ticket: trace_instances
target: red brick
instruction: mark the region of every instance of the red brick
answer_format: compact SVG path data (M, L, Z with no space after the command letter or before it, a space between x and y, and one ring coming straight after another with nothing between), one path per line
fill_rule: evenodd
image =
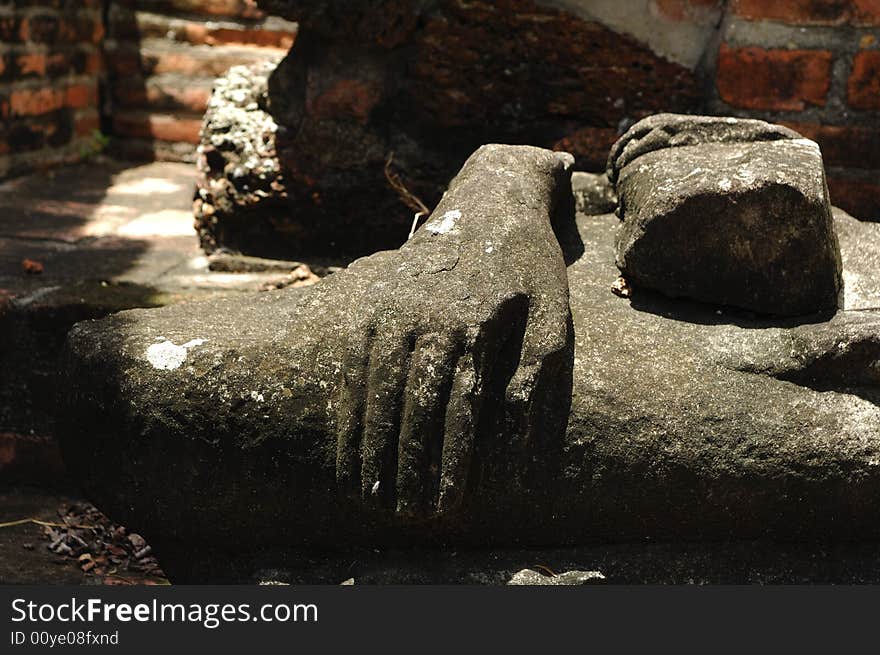
M66 43L91 43L96 27L100 27L100 22L82 18L74 18L65 16L58 27L58 36L57 40Z
M147 86L146 99L151 106L159 106L165 108L171 107L188 110L197 113L203 113L206 109L211 93L211 88L195 86L189 86L184 88L164 86Z
M207 31L204 42L209 45L249 45L278 48L289 50L294 44L296 33L281 31L255 29L245 30L219 28Z
M119 5L130 8L145 9L152 11L171 11L186 14L192 14L214 16L224 16L254 19L265 17L265 13L258 9L256 0L151 0L147 3L143 0L116 0Z
M9 100L10 111L12 116L34 116L57 110L64 106L65 95L60 89L46 88L26 89L15 90L10 93Z
M86 11L83 13L97 13L94 11L88 12L89 9L99 9L102 5L102 0L15 0L14 3L17 9L24 9L28 7L38 7L41 9L59 9L63 11L76 10L78 9Z
M830 173L827 179L831 203L861 220L875 220L880 221L880 184L860 179L847 177L841 174Z
M141 73L142 65L141 58L137 53L127 52L114 52L108 55L106 62L107 68L119 76L125 76L138 75Z
M864 25L871 26L880 25L880 0L853 0L854 10L853 22L857 25Z
M112 96L115 103L120 107L143 107L147 105L146 92L142 79L137 79L131 84L127 84L122 80L117 80L112 87Z
M4 139L7 143L10 150L16 153L28 152L40 149L45 145L46 139L46 133L45 125L16 121L9 128L5 130Z
M50 77L55 77L64 75L71 72L78 73L82 73L84 68L85 58L84 54L78 53L72 57L65 53L54 53L46 56L46 74Z
M29 41L41 43L53 43L58 40L61 22L57 16L49 15L36 15L23 19L20 26L20 37L21 41Z
M53 438L44 436L25 435L3 432L0 435L0 472L5 480L26 481L30 484L56 481L65 475L59 446Z
M74 130L75 135L79 137L88 136L100 129L100 118L95 110L84 115L77 117L75 121Z
M736 107L762 110L801 111L808 105L824 106L830 85L833 54L829 51L766 49L757 47L731 48L722 43L719 54L716 83L719 95L724 102Z
M146 68L151 74L174 73L180 73L186 75L219 74L219 70L215 68L211 60L193 56L180 52L170 52L146 57Z
M28 51L14 55L6 55L11 59L12 63L10 74L13 80L31 77L44 77L55 78L70 74L80 75L97 73L102 69L100 54L84 52L78 49L74 50L65 49L57 52L44 53Z
M20 30L21 18L14 16L7 16L5 17L0 17L0 43L8 43L18 41L20 38Z
M103 40L106 32L104 26L103 21L99 20L94 22L91 34L91 43L96 45L100 44Z
M97 86L94 84L76 84L68 87L65 92L65 105L70 108L77 109L83 109L89 107L96 106L98 102Z
M201 120L197 118L180 118L171 115L161 114L135 115L118 115L114 117L114 130L120 135L176 142L181 142L193 144L199 144L199 132L201 128Z
M880 109L880 50L866 50L858 53L854 56L852 70L848 82L848 102L850 106L857 109L876 110Z
M180 48L157 51L142 50L139 54L125 51L109 54L107 58L107 65L120 75L157 75L167 73L176 73L184 76L197 77L214 77L224 74L231 66L256 62L285 55L287 51L282 49L253 47L246 49L235 49L213 48L208 52L192 52L187 48Z
M101 23L93 20L87 19L66 18L59 23L57 36L52 42L57 43L80 44L99 44L103 36L103 27ZM96 40L96 36L100 37Z
M100 72L104 69L104 63L102 54L99 52L95 52L88 55L84 66L83 72L87 74L92 74Z
M6 133L5 139L11 151L15 153L37 150L46 146L56 147L69 143L72 132L72 124L63 120L56 114L49 114L29 120L14 121Z
M246 18L259 18L266 15L258 9L256 0L170 0L170 4L176 9L196 13L218 16L232 16Z
M749 20L770 20L795 24L829 25L845 23L852 13L852 0L733 0L730 7L736 15Z
M586 127L577 130L555 143L552 148L558 151L565 151L574 155L576 159L577 168L595 171L604 170L611 145L618 139L616 128Z
M197 45L230 45L267 47L289 50L295 41L296 29L288 30L278 30L262 29L257 26L250 28L214 27L209 23L193 20L172 25L171 20L158 20L151 18L150 22L144 21L136 25L119 20L114 23L114 30L118 37L133 32L141 37L168 38ZM173 33L173 37L168 37L169 33Z
M722 0L652 0L652 5L660 15L668 19L678 21L689 21L701 19L720 10L723 4Z
M46 75L48 59L46 55L37 53L27 53L18 56L16 60L19 75L32 75L42 76Z
M48 54L36 53L32 52L16 56L16 65L19 77L33 76L55 78L71 74L79 75L87 73L88 56L85 52L77 51L70 51L52 52Z
M184 110L196 113L204 113L211 94L210 87L195 84L184 86L153 83L147 84L141 79L137 79L128 84L119 81L113 88L113 96L116 103L124 107L148 107L154 110Z
M787 126L808 138L817 142L821 148L824 162L828 166L841 166L860 169L880 169L880 128L860 126L808 124L809 123L782 122Z
M837 25L847 23L866 26L880 25L880 0L733 0L731 7L735 14L748 20L768 20L799 25ZM676 0L665 0L670 3Z
M313 116L319 118L353 118L362 123L366 123L369 118L371 112L381 97L381 89L374 84L358 79L341 79L323 89L319 93L307 98L307 111Z
M186 41L195 44L206 44L208 29L205 24L190 21L184 26L182 35Z

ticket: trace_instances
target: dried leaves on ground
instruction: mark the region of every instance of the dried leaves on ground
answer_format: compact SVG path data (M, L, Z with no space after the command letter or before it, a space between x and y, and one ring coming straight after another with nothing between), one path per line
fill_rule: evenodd
M59 522L43 525L44 534L49 542L47 548L61 558L74 559L85 573L98 578L102 584L168 584L160 565L144 538L138 534L128 532L125 527L115 524L90 503L79 502L69 505L64 505L58 510Z

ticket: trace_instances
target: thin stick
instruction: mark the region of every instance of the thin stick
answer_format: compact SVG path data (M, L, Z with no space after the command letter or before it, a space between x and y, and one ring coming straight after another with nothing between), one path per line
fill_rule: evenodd
M419 212L423 215L427 215L431 212L421 199L408 189L398 174L392 170L392 165L394 153L393 151L388 154L384 169L384 173L389 186L397 192L402 202L414 211Z
M417 227L419 219L424 215L424 212L418 211L414 216L409 234L407 240L411 239Z
M0 523L0 528L12 527L30 523L46 527L74 528L79 529L95 529L95 526L79 525L74 525L45 521L34 518L26 518L3 523Z

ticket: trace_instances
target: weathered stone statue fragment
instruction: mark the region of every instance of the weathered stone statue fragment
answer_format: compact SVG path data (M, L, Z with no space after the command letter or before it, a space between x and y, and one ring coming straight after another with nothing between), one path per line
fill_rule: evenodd
M250 298L169 307L160 312L120 313L104 322L77 326L70 339L70 381L74 388L67 425L68 457L102 502L120 512L145 513L178 531L196 524L183 518L189 502L210 513L221 506L261 523L269 511L276 526L327 521L335 529L363 534L397 522L461 512L466 496L488 480L499 480L505 494L528 495L527 477L545 477L547 442L560 443L568 413L573 338L564 257L554 231L572 227L571 156L526 146L483 146L468 160L427 222L402 248L362 259L304 292L294 290L256 294ZM139 500L122 499L110 488L136 492ZM94 429L94 411L102 415L108 430ZM76 445L96 438L91 449Z
M793 316L836 310L842 285L840 255L834 230L819 146L786 128L755 120L660 114L636 123L611 149L608 166L609 177L615 181L620 200L619 213L624 223L618 239L617 264L630 283L670 295L743 308L766 314Z
M365 258L311 287L256 294L248 298L126 312L75 327L70 337L63 445L68 463L100 508L151 538L166 568L183 580L192 574L192 544L209 544L226 552L201 551L202 571L222 580L231 556L272 547L427 544L565 544L614 539L843 538L880 535L880 338L880 275L873 254L880 251L880 227L834 212L845 279L856 281L833 317L761 318L638 288L630 302L612 295L621 222L612 214L573 217L567 155L529 147L484 146L471 157L425 225L402 248ZM803 241L814 225L795 214L777 214L777 232L805 245L804 261L821 259L831 240ZM766 174L764 142L743 145L743 164ZM649 152L624 166L616 180L627 210L632 200L625 178ZM800 294L801 277L781 277L777 297ZM805 177L822 179L819 159L804 155ZM658 234L676 227L657 219ZM733 251L753 265L749 251Z

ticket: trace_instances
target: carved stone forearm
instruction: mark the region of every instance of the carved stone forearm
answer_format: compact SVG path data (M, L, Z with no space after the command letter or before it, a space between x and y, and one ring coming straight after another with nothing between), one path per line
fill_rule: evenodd
M563 255L553 230L554 214L571 210L570 156L536 148L491 145L480 148L463 166L434 212L412 239L399 250L359 261L345 274L329 281L323 292L329 304L347 296L352 285L358 289L358 301L340 327L347 336L344 381L338 404L337 478L341 487L380 507L395 507L400 514L418 516L461 509L469 491L479 486L481 470L490 475L494 459L517 461L522 466L540 441L560 441L566 410L548 408L545 397L554 386L570 367L568 289ZM511 486L524 486L519 469ZM501 443L500 452L493 452L492 443Z
M765 314L794 316L836 311L842 286L840 251L834 229L819 146L786 128L754 120L681 116L662 114L637 123L614 147L609 158L609 175L615 180L623 226L618 237L617 264L630 283L672 296L736 307Z
M479 490L489 484L503 487L507 499L530 491L536 467L549 466L547 444L561 441L568 412L572 341L565 262L553 228L564 218L572 222L569 156L532 147L485 146L472 156L433 215L404 248L370 256L310 287L118 314L100 322L78 325L68 346L68 397L63 439L67 460L93 499L109 512L155 536L156 543L222 535L227 516L236 515L237 546L372 535L395 535L415 519L466 514L485 500Z

